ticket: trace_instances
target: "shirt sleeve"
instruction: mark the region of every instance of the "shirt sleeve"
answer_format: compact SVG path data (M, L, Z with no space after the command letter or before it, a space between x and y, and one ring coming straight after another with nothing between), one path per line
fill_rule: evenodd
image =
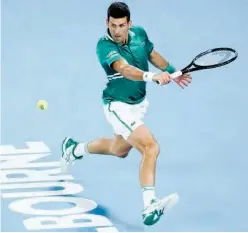
M154 44L150 41L148 37L147 38L147 54L150 55L153 50L154 46Z
M118 49L116 45L107 40L100 40L97 45L97 47L96 52L100 63L104 66L105 65L109 65L107 66L111 67L111 64L116 61L122 59L121 55L119 53Z
M141 29L146 41L146 44L147 54L150 55L154 48L154 46L153 42L151 42L144 28L142 27L139 28Z

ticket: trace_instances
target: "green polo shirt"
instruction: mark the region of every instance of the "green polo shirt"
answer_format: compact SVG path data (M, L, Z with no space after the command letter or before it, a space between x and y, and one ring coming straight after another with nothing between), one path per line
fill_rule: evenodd
M126 60L129 64L138 68L144 71L148 71L149 67L148 65L150 53L152 52L153 48L153 43L149 40L147 35L145 31L142 27L138 26L132 26L129 31L128 44L119 44L113 41L109 34L99 39L96 50L99 61L105 72L108 80L106 87L103 91L102 98L104 103L107 103L111 101L119 101L131 104L139 103L145 98L146 94L146 82L142 81L134 81L121 76L121 74L111 68L111 64L116 61L120 59Z

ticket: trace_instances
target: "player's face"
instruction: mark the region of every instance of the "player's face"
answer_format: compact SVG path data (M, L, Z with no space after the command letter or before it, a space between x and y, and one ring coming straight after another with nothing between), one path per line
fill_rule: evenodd
M112 38L118 43L123 42L121 43L125 43L127 41L128 35L128 31L131 25L131 21L128 22L127 17L122 18L118 18L116 19L112 17L110 17L108 21L107 19L107 25Z

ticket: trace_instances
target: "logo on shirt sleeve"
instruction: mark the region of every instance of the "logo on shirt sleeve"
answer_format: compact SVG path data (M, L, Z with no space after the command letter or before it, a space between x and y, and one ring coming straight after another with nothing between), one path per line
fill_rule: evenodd
M111 51L111 53L110 51L106 57L106 59L111 59L116 56L118 56L118 53L115 51Z

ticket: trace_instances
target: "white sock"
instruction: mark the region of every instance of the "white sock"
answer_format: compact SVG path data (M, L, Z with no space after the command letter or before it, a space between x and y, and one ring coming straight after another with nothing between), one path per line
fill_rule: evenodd
M152 199L153 199L157 198L155 197L155 193L154 186L145 186L145 188L144 186L142 190L144 205L144 207L148 207L146 206L150 205Z
M89 142L85 143L79 143L76 147L74 152L75 156L82 156L88 154L89 154L87 147Z

